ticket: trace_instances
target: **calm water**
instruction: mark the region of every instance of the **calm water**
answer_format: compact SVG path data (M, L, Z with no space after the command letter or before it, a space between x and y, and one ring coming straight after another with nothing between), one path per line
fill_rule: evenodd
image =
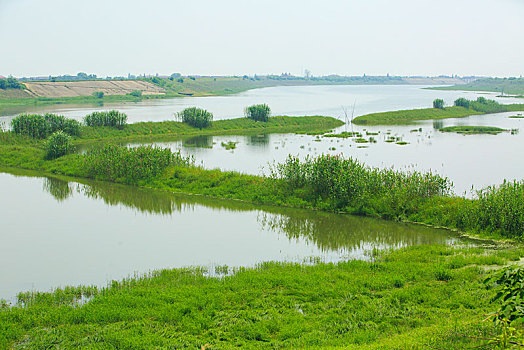
M252 266L265 260L306 262L310 257L319 257L325 261L338 261L342 259L368 259L373 248L383 249L422 244L451 244L463 241L450 231L372 219L310 211L266 207L260 208L232 201L221 201L192 196L181 196L131 187L97 182L68 182L60 179L0 173L0 220L2 224L0 252L0 298L12 300L19 291L46 290L65 285L94 284L104 286L108 281L121 279L135 273L144 273L156 269L198 265L213 267L217 265Z

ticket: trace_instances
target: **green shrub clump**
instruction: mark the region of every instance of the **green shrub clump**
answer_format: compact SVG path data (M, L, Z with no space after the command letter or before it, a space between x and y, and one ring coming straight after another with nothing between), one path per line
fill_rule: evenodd
M158 175L167 167L173 165L181 165L185 166L191 163L190 158L185 158L181 156L180 152L174 153L169 149L149 146L142 146L134 148L130 148L114 145L108 145L102 148L90 150L84 157L85 170L88 177L131 184L136 184L142 180L150 179Z
M417 172L405 173L388 169L382 169L370 168L351 158L345 159L339 156L323 155L314 158L307 157L304 161L300 161L297 157L289 156L285 162L277 165L272 171L272 177L283 180L289 190L300 192L306 201L316 203L316 206L323 209L340 210L356 214L361 214L391 218L404 218L417 210L420 204L429 198L448 195L451 189L451 184L448 179L429 173L421 173Z
M112 111L94 112L84 117L84 123L88 126L93 127L97 127L104 126L113 127L119 129L123 129L127 122L127 114L114 110L110 110Z
M142 91L140 90L134 90L129 93L127 94L134 97L141 97L142 95Z
M177 118L181 121L190 125L194 127L202 129L211 125L213 118L213 114L206 110L195 107L185 108L183 111L177 113Z
M80 133L80 123L77 121L72 119L68 119L61 115L49 114L42 115L34 114L21 114L13 119L11 122L11 126L14 133L22 135L26 135L35 138L43 139L56 132L61 131L71 136L78 136Z
M256 105L253 105L245 108L245 115L246 117L255 121L261 121L266 122L269 120L271 113L270 107L266 104L260 104Z
M104 92L102 91L96 91L92 93L93 96L97 98L102 99L104 96Z
M440 99L435 99L433 102L433 108L438 109L444 109L444 100Z
M468 99L464 98L459 98L455 100L454 103L455 106L460 107L469 108L470 106L470 101Z
M57 131L51 135L48 139L46 143L46 153L45 158L50 160L60 157L69 153L71 148L71 137L65 133L61 131Z

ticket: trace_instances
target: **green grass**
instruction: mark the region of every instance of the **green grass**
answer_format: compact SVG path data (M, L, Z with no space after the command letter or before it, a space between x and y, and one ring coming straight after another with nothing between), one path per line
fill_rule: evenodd
M448 127L444 127L438 130L444 132L451 132L463 134L467 135L474 134L488 134L495 135L508 130L496 127L488 126L450 126Z
M479 79L467 84L462 84L451 86L445 87L441 87L429 88L436 90L454 90L473 91L504 92L504 94L519 95L521 96L524 95L524 78L488 78L486 79Z
M202 130L178 121L152 122L142 122L124 125L122 129L118 129L111 127L93 127L81 126L80 131L80 136L72 139L75 144L97 141L103 141L112 142L116 141L151 140L163 140L188 136L225 135L245 135L275 133L306 133L310 131L318 132L325 131L344 125L342 121L331 117L313 116L297 117L278 116L270 118L269 122L261 123L245 118L238 118L215 121L212 125ZM0 132L0 144L27 143L38 143L28 138L18 137L10 132Z
M492 108L488 110L479 110L484 106L480 104L474 104L476 109L453 106L442 109L428 108L423 109L403 110L369 114L357 117L352 122L359 125L380 125L403 124L409 124L421 120L430 120L454 118L461 118L473 115L478 115L482 114L524 110L524 104L512 104L504 105L498 104L495 106L487 105Z
M205 268L191 268L155 271L146 276L114 281L106 288L80 287L58 289L52 293L23 293L19 295L20 305L10 308L0 307L0 348L60 349L85 348L172 349L176 348L207 349L306 349L347 348L370 349L417 349L421 348L458 349L486 345L487 341L474 338L493 338L499 331L490 321L482 321L499 306L489 302L496 292L484 288L482 281L488 274L483 267L498 267L519 259L524 253L522 249L508 248L495 250L480 248L455 248L439 246L418 246L373 256L371 262L357 261L310 265L267 262L252 269L219 267L218 272L234 270L234 274L220 278L205 277ZM81 306L75 302L82 295L92 299Z

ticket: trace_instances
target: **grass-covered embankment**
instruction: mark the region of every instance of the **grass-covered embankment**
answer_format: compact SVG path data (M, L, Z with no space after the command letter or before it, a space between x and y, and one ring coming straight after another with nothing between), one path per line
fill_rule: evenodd
M373 256L370 262L358 261L310 265L283 263L265 263L254 269L237 269L233 275L217 278L205 277L205 269L195 268L156 271L147 276L112 282L107 288L80 287L59 289L52 293L20 293L19 298L20 305L10 308L0 306L0 348L127 348L131 349L170 348L224 349L325 348L394 349L419 348L462 349L486 344L500 332L490 320L486 321L487 315L497 310L498 303L489 303L497 291L485 288L483 281L492 267L498 267L517 260L524 252L520 249L455 248L440 246L418 246ZM93 299L80 307L76 302L83 295ZM227 267L218 267L217 273L228 272Z
M369 114L357 117L353 121L354 124L363 125L380 125L403 124L408 124L422 120L430 120L454 118L461 118L473 115L479 115L483 114L516 111L524 111L524 104L509 104L487 103L478 103L472 100L469 108L458 106L447 107L442 109L438 108L431 108L407 110L403 110Z

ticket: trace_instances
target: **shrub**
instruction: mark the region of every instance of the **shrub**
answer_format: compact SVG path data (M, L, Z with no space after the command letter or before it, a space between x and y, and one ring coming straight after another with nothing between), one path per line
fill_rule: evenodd
M266 122L269 120L271 112L270 107L266 104L260 104L256 105L253 105L245 108L245 115L246 117L255 121L261 121Z
M88 115L84 118L84 122L87 126L94 127L106 126L121 129L123 129L127 122L127 114L114 110L109 111L99 112L94 112Z
M342 210L359 214L379 214L385 217L392 218L404 217L415 211L420 203L427 199L448 194L451 187L449 180L433 174L416 172L406 173L395 171L391 169L381 169L369 168L351 158L345 159L338 156L322 155L315 158L307 157L304 161L300 161L297 157L289 156L285 163L278 164L272 170L272 177L276 179L282 179L290 191L299 189L307 201L320 201L325 204L325 209Z
M104 92L102 91L94 91L92 95L97 98L102 99L104 96Z
M136 184L141 180L149 179L161 173L167 167L171 165L188 165L191 163L190 158L185 158L181 156L180 152L174 154L170 149L148 146L142 146L134 148L130 148L114 145L109 145L102 148L89 151L85 157L85 166L86 172L89 177L132 184Z
M55 159L62 156L68 154L71 148L71 137L65 133L61 131L57 131L50 136L47 141L45 146L46 152L45 159Z
M142 91L140 90L134 90L129 93L128 94L128 95L136 97L141 97L142 95Z
M469 108L470 106L470 101L468 99L464 98L459 98L455 100L454 103L455 106L460 107Z
M11 126L14 133L42 139L47 137L57 131L61 131L71 136L78 136L80 133L80 123L75 120L65 118L64 116L52 114L45 114L44 116L36 114L28 115L30 114L21 114L13 119L11 122Z
M17 81L15 78L8 78L6 79L0 79L0 89L9 89L7 88L14 89L21 89L25 88L25 86Z
M433 108L438 109L444 109L444 100L440 99L435 99L433 102Z
M195 107L191 107L185 109L177 114L177 118L181 121L190 125L201 129L210 126L212 122L213 117L212 113L200 108Z

